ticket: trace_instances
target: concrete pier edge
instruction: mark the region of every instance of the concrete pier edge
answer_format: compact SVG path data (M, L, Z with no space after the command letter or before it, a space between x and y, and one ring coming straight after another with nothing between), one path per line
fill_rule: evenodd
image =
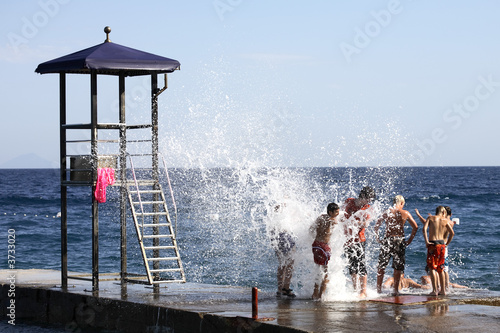
M101 281L99 292L92 292L91 282L72 279L66 290L61 289L60 271L45 269L27 269L23 270L0 270L0 311L3 321L15 320L15 324L59 327L68 332L166 332L173 333L196 332L206 333L233 332L280 332L284 333L315 332L321 333L342 332L469 332L500 333L500 292L473 288L465 292L453 292L448 296L429 302L398 305L387 303L376 297L364 300L316 302L305 296L292 299L275 296L274 292L259 292L258 320L252 320L252 288L187 282L182 284L174 283L163 286L156 292L149 286L134 284L121 285L117 274L110 280L108 275ZM419 295L419 293L412 293L408 296Z
M294 328L281 326L247 317L237 316L231 317L204 312L196 312L172 308L164 306L112 299L104 297L85 295L59 290L54 286L54 288L26 286L16 286L15 293L15 322L63 325L69 332L105 330L124 332L190 332L213 333L225 332L288 333L302 333L307 331ZM7 282L1 285L1 294L0 301L2 318L9 320L9 303L11 298L7 297L10 287Z

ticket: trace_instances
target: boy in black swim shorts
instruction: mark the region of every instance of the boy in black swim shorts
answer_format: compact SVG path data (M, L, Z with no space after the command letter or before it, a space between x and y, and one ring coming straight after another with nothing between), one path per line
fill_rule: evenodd
M374 190L370 187L366 186L360 192L358 198L348 198L344 203L343 208L345 220L344 223L344 230L347 240L344 245L344 251L349 263L349 270L354 288L356 291L359 279L360 288L359 297L366 298L367 274L365 263L365 241L366 243L365 230L368 223L372 218L367 211L370 206L370 202L376 198Z
M398 195L393 199L394 205L385 212L378 220L374 228L374 230L377 236L377 240L381 245L378 264L377 285L377 292L382 293L382 286L385 270L392 256L393 259L394 279L394 295L398 295L399 291L398 287L405 264L405 251L407 246L411 243L417 232L418 228L417 224L409 212L403 209L405 201L403 196ZM404 227L407 220L412 228L412 232L407 241L405 238ZM385 220L385 235L383 240L380 240L378 231Z

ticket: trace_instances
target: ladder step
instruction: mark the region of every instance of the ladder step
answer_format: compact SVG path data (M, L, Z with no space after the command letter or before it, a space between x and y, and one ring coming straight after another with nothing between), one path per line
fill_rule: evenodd
M181 258L178 257L160 257L156 258L149 258L146 260L151 261L162 261L177 260Z
M156 238L166 238L171 237L171 238L175 236L172 235L144 235L143 238L153 239Z
M140 226L145 227L156 227L167 226L171 226L171 224L169 223L159 223L157 224L145 224Z
M181 271L181 269L179 268L175 268L173 269L154 269L149 271L152 273L168 272L172 272Z
M171 283L184 283L187 281L183 280L156 280L158 281L153 281L152 284Z
M138 181L137 184L132 181L128 181L124 183L122 183L129 187L129 190L137 191L137 187L153 186L158 183L156 183L152 181L148 182L142 182Z
M137 182L128 180L125 184L128 197L128 201L132 214L137 233L139 244L142 250L142 257L146 270L147 276L147 280L140 283L153 284L170 283L174 282L181 283L185 283L186 279L176 243L176 237L172 232L172 224L170 220L161 184L157 181L137 180ZM160 227L170 229L160 230ZM160 223L160 215L163 221ZM142 223L138 219L142 219ZM159 250L163 250L161 254Z
M177 247L173 246L145 246L144 249L147 250L153 250L170 249L174 249Z
M148 185L155 184L158 183L153 180L151 180L137 179L137 184L140 185ZM135 181L132 180L128 182L131 186L135 186Z
M144 204L148 205L155 204L162 204L165 202L163 201L144 201L138 202L140 201L135 202L134 200L133 204L136 205L140 205L142 202L143 206Z
M166 212L162 212L148 213L137 212L137 215L142 216L165 216L169 213Z

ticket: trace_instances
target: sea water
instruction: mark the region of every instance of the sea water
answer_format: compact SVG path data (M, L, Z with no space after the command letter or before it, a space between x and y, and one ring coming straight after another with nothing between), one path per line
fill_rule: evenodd
M329 202L342 203L347 197L356 197L363 186L368 185L375 189L377 197L374 207L380 212L387 208L395 194L402 194L406 199L406 209L410 211L420 227L414 240L407 250L405 275L417 281L424 273L426 251L422 234L422 226L414 211L416 207L424 217L439 205L451 206L454 217L460 218L460 224L454 227L455 236L449 248L450 270L450 281L478 289L500 291L500 167L347 168L248 168L171 169L169 173L177 208L177 238L188 282L259 287L265 293L275 293L277 260L270 241L270 231L278 223L271 212L277 203L286 202L288 213L278 222L286 225L297 237L294 274L291 285L300 297L310 297L318 269L312 259L311 244L313 239L309 229L317 216L324 213ZM16 229L16 269L60 269L60 189L57 169L2 169L0 173L0 227L3 231L6 248L8 229ZM91 195L89 187L70 187L68 193L68 263L70 271L91 272ZM100 272L120 272L120 260L119 191L117 187L108 187L107 202L99 206ZM330 244L333 252L329 267L330 283L325 299L329 301L356 299L342 254L343 230L337 226L334 230ZM373 231L374 221L367 228L367 256L369 296L375 292L376 268L379 248ZM128 265L131 272L144 270L131 219L128 219ZM8 269L7 256L0 264L0 269ZM386 274L391 275L393 270L389 267ZM406 227L407 237L412 228Z

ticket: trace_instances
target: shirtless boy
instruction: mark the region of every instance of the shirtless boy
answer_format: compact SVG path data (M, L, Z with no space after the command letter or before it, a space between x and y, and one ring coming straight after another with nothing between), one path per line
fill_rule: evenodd
M314 262L319 265L322 272L323 278L321 284L315 283L314 290L312 297L315 300L319 300L324 292L328 282L328 276L327 267L331 254L331 249L328 244L332 233L333 228L337 223L336 219L339 214L339 206L335 203L330 203L327 207L327 214L323 214L318 217L310 229L314 236L315 233L315 239L312 245L312 250L314 257Z
M424 224L423 231L424 238L427 248L427 265L432 284L432 291L430 295L436 296L439 295L446 295L445 285L446 287L444 270L445 250L453 238L454 232L449 222L445 208L439 205L436 209L436 216L429 216ZM438 290L438 277L440 281L440 287ZM448 235L445 240L446 233ZM427 235L428 228L429 230Z
M449 270L448 251L448 247L446 247L445 254L445 261L444 265L445 265L443 270L445 275L445 286L446 290L448 290L450 285L449 276ZM444 206L446 213L448 221L452 229L456 223L456 222L451 220L452 212L451 208L448 206ZM423 218L417 209L415 209L417 215L422 223L425 224L426 219ZM446 233L445 232L444 239L448 239L448 234ZM439 286L439 282L438 280L438 284Z
M367 275L365 253L366 241L365 230L369 222L372 218L367 210L370 208L370 202L376 198L375 192L372 187L365 186L360 192L358 198L347 198L343 206L345 220L344 225L344 230L347 240L344 245L344 251L349 263L349 273L352 279L353 287L356 291L359 279L360 288L359 295L361 299L367 297Z
M277 280L277 289L276 296L279 297L283 296L294 297L296 296L290 288L291 280L293 274L294 264L294 260L293 256L295 251L296 243L296 238L291 231L287 230L286 223L279 223L290 216L289 206L286 201L274 206L274 212L276 220L275 229L271 230L271 243L278 259Z
M421 279L421 284L420 284L413 280L409 278L405 278L402 272L399 287L399 289L411 288L420 289L431 289L431 280L429 275L421 276L420 281ZM383 284L383 288L394 288L394 279L390 276ZM454 283L450 283L450 287L460 289L467 289L467 286L461 285ZM438 288L439 286L439 280L438 282Z
M423 288L431 288L431 283L432 285L431 279L429 275L424 275L426 276L421 276L421 281ZM462 285L454 283L449 283L449 287L459 289L468 289L469 287ZM438 280L438 288L440 288L440 285ZM448 288L447 289L448 291Z
M404 273L402 272L400 277L399 286L398 290L409 288L427 289L431 287L425 286L418 283L410 278L406 278L404 277ZM393 277L389 277L383 284L384 289L385 288L395 288L394 278Z
M404 196L398 195L393 200L394 206L390 208L378 219L374 229L378 241L381 245L378 264L377 285L377 292L381 294L385 270L392 256L393 259L392 267L394 270L393 276L394 278L394 295L398 295L401 276L404 270L405 262L405 251L407 246L411 243L417 232L418 226L410 213L403 209L405 202ZM413 229L407 241L405 238L404 227L407 220ZM380 240L378 231L384 220L386 224L384 240Z

